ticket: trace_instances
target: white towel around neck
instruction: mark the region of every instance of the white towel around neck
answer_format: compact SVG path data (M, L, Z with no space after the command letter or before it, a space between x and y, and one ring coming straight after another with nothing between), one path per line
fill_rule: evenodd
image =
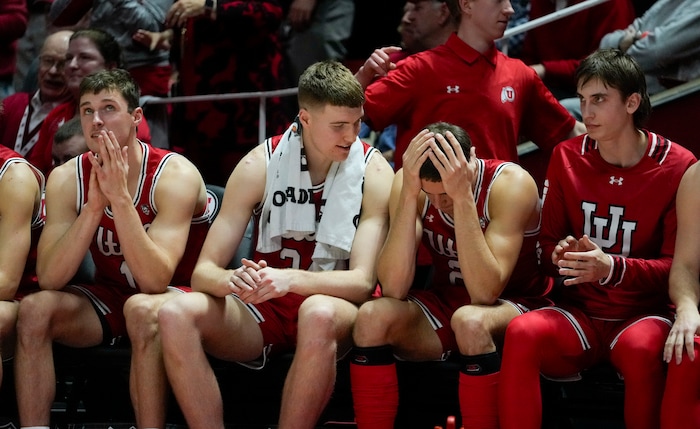
M317 271L343 268L349 257L360 214L365 166L370 154L365 155L362 142L357 138L351 147L348 158L342 162L333 162L324 181L322 197L326 204L320 209L322 214L320 222L316 224L316 210L311 197L312 187L310 175L306 166L306 157L303 150L300 125L296 119L283 135L274 152L268 150L267 181L258 231L257 250L266 254L281 250L281 238L291 238L300 239L315 236L316 244L312 258L313 262L310 270ZM295 202L286 197L289 190L297 197ZM271 150L271 139L264 143ZM309 193L307 198L299 198L304 192ZM281 200L284 204L278 205Z

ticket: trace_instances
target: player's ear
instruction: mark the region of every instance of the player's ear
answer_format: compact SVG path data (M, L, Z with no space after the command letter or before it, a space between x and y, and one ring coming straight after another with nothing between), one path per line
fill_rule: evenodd
M299 117L299 121L303 127L308 127L310 124L311 117L311 113L305 108L301 108L298 115Z
M134 124L137 126L142 122L143 118L143 111L141 107L136 107L132 112L132 116L134 120Z
M641 95L638 93L633 93L627 98L626 107L627 111L629 114L633 114L639 107L641 103Z

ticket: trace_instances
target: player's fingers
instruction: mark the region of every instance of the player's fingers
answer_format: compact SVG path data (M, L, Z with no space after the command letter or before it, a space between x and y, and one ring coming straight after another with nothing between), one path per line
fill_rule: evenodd
M685 347L687 351L689 357L692 362L695 358L695 337L694 332L690 331L688 331L685 335Z
M670 363L673 356L674 348L675 346L673 338L675 337L675 332L671 331L664 345L663 358L664 362Z

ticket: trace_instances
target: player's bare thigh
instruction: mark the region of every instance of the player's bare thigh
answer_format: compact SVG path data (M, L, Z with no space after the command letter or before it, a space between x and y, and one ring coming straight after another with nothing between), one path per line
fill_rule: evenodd
M201 336L201 340L205 351L213 356L223 360L238 361L250 361L260 356L263 348L263 340L262 333L256 321L242 302L229 295L224 298L220 298L197 292L192 292L174 298L165 303L163 307L177 304L184 317L195 325Z
M20 320L23 319L22 313L30 313L29 319L40 319L39 323L48 322L49 337L62 344L73 347L86 347L100 344L103 339L103 332L101 323L95 309L90 301L82 292L70 288L66 288L60 291L45 290L30 295L24 298L20 306ZM38 317L43 314L43 318Z

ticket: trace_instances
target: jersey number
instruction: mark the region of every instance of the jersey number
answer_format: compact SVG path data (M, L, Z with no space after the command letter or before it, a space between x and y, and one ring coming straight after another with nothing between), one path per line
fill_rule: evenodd
M453 286L457 284L457 280L461 280L463 284L464 282L461 272L461 269L459 265L459 261L457 260L450 260L449 262L448 260L448 265L451 269L452 270L449 275L450 282Z
M126 263L126 261L122 261L121 265L120 266L120 273L124 275L126 279L127 282L131 288L136 289L136 286L135 281L131 272Z
M298 251L294 249L286 248L281 248L279 255L281 260L290 260L290 268L296 269L300 269L301 261L301 257Z

